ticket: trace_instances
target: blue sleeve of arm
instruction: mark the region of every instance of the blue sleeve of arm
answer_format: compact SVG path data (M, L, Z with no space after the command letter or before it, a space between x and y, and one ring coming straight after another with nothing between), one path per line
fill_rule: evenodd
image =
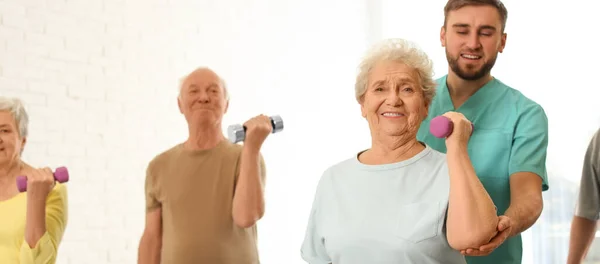
M509 175L519 172L529 172L537 174L542 180L542 190L545 191L549 189L546 166L548 139L548 119L542 107L536 103L532 103L523 107L521 111L515 128L509 165Z

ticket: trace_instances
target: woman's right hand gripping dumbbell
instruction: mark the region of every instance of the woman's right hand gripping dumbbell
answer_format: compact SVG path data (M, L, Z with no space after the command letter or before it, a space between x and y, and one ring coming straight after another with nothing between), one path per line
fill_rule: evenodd
M53 172L50 168L46 167L37 169L32 167L26 166L21 170L21 176L25 176L27 179L27 193L28 199L43 199L44 203L46 198L55 185L55 178Z

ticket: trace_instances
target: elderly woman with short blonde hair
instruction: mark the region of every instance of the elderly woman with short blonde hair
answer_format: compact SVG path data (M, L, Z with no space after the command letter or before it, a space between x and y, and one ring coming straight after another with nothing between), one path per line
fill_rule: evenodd
M421 123L426 116L435 91L431 62L427 55L412 42L399 39L390 39L378 44L369 51L360 65L355 88L362 115L367 120L371 133L371 147L355 154L350 158L328 168L320 178L309 217L306 233L301 249L301 257L310 264L334 263L339 264L387 263L419 264L451 264L466 263L459 250L470 248L477 248L490 240L496 233L498 219L493 202L476 175L467 152L467 145L472 128L470 122L459 113L449 112L444 115L454 123L454 130L446 140L447 154L441 153L418 141L416 135Z
M0 256L0 263L23 264L56 264L59 245L61 241L67 225L67 193L66 186L55 182L53 172L48 168L35 169L20 158L27 141L29 117L20 99L0 96ZM28 179L26 192L19 192L16 181L18 176L24 176Z

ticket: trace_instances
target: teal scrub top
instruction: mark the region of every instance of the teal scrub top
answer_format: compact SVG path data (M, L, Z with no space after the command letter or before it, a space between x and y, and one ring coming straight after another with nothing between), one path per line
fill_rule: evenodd
M497 207L499 215L503 214L510 205L510 193L509 176L519 172L531 172L541 176L543 184L542 191L549 190L546 169L546 160L548 140L548 122L546 114L541 106L514 89L494 78L482 87L457 109L455 110L449 94L446 80L447 75L437 80L436 95L431 103L428 116L421 125L417 136L418 140L441 152L446 153L445 139L434 137L429 131L430 120L449 111L460 112L473 123L475 128L468 144L468 152L476 172L483 185ZM467 263L472 264L520 264L522 257L522 237L518 235L508 239L488 256L480 257L467 257Z

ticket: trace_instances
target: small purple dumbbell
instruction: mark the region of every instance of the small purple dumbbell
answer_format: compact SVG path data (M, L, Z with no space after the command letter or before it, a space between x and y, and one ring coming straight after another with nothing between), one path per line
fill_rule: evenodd
M56 181L60 182L58 183L63 183L68 182L69 178L69 174L67 168L65 167L58 167L53 174ZM17 178L17 186L19 191L24 193L27 189L27 178L24 176L20 176L18 177Z
M452 121L448 118L444 116L437 116L430 121L430 133L439 138L445 138L451 135L454 126ZM474 129L474 125L471 123L472 128L471 132L471 136L472 134Z

